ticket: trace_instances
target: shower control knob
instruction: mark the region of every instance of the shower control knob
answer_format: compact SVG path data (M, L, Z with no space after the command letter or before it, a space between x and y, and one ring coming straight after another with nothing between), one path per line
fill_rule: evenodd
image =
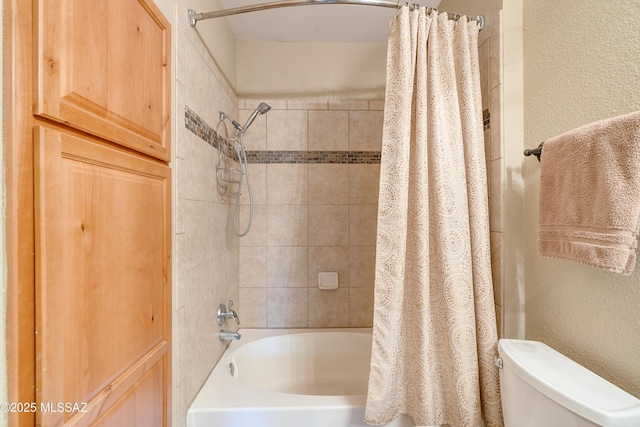
M217 317L217 322L220 327L228 318L233 318L239 326L240 323L239 318L235 310L231 309L233 305L233 301L229 299L228 304L228 309L224 304L220 304L218 308Z

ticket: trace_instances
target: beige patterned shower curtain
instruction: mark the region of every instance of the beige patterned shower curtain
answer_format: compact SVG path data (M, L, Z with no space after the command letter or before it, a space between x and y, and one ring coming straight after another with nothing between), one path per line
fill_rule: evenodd
M494 364L497 337L491 273L486 171L484 149L476 23L462 18L456 21L421 8L411 11L405 5L393 21L389 38L377 236L373 344L365 422L372 425L385 425L401 414L409 414L418 425L435 426L448 424L454 427L502 426L497 368Z

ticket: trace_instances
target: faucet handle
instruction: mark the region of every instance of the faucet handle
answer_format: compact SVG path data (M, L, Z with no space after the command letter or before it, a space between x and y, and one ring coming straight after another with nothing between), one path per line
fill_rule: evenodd
M228 304L227 318L233 318L239 326L240 323L239 318L236 311L231 309L231 308L233 305L233 301L229 299Z
M240 321L238 316L236 312L234 310L230 310L231 314L230 318L231 317L236 321L237 325L240 325Z
M217 322L219 326L222 326L226 319L231 318L235 320L238 325L240 324L239 318L236 312L230 308L233 306L233 301L229 299L228 304L228 308L224 304L220 304L218 308L217 315Z

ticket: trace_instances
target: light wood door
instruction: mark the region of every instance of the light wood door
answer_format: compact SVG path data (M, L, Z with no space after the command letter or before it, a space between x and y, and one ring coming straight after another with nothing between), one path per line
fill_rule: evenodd
M36 315L36 397L38 405L61 402L80 404L80 411L39 411L36 415L37 424L44 426L146 426L153 427L170 425L170 392L170 287L171 267L170 169L165 165L120 149L116 146L56 128L37 126L34 133L35 151Z
M85 1L63 0L36 0L35 45L35 63L34 113L82 130L169 162L170 114L170 25L151 0L97 0Z

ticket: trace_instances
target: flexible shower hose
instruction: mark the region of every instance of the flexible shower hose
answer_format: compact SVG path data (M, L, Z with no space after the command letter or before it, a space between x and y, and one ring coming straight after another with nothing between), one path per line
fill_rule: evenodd
M244 135L238 131L236 133L236 146L235 146L241 173L237 196L236 197L233 215L233 230L236 235L240 237L244 236L249 232L252 223L253 207L252 188L251 190L250 178L248 172L248 167L245 149L242 139ZM238 232L238 226L237 224L239 216L238 210L244 176L246 176L247 185L247 189L249 197L249 217L246 229L242 233Z

